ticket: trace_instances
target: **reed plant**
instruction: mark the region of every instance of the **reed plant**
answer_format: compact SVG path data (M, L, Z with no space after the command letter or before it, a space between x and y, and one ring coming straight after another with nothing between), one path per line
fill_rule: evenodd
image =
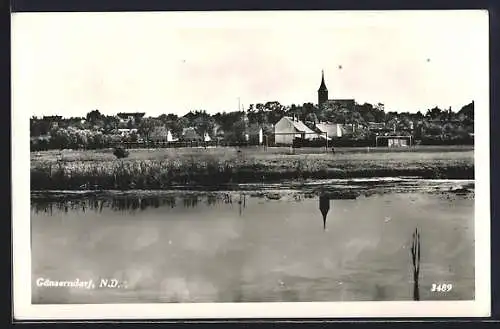
M349 158L336 158L320 154L286 156L277 154L273 156L262 154L238 155L216 154L197 152L176 155L172 152L166 156L159 156L157 152L139 155L131 152L128 158L121 159L108 158L104 155L95 154L96 160L82 156L78 158L67 155L61 160L36 157L31 160L31 186L32 190L97 188L102 189L165 189L177 185L221 186L227 184L273 182L292 179L313 179L414 176L425 178L447 178L454 179L463 178L470 179L474 178L474 162L467 159L426 159L406 160L396 159L376 160L368 158L364 159L357 156Z
M420 234L417 227L412 236L411 257L412 261L413 277L414 286L413 293L413 298L416 302L420 300L419 285L420 261Z

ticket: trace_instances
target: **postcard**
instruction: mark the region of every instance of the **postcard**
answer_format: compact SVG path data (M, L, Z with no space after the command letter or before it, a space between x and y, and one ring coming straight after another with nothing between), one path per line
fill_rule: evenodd
M488 11L311 11L12 13L12 104L14 315L18 320L168 319L331 318L484 317L490 315L489 43Z

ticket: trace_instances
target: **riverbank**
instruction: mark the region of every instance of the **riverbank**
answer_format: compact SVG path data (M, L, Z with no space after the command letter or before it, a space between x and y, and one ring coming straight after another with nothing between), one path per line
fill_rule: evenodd
M440 195L447 195L447 197L460 196L468 198L474 196L475 184L473 180L454 180L416 179L408 177L404 178L373 178L288 181L267 184L263 183L237 184L226 186L222 189L208 189L202 186L179 186L166 190L35 190L31 191L31 201L35 204L47 205L49 202L78 203L85 200L89 201L87 208L96 207L95 200L137 200L141 203L156 205L160 200L176 198L191 200L205 197L211 200L218 199L231 203L233 199L240 199L244 196L263 198L271 200L293 200L326 196L334 200L348 199L352 200L362 196L367 197L374 194L400 193L416 193Z
M239 149L228 148L206 149L167 149L131 150L129 158L118 160L114 158L110 150L96 151L83 151L43 152L31 153L31 190L38 190L141 189L170 189L177 185L215 187L233 184L248 183L267 183L288 180L321 179L336 179L409 176L428 179L474 179L474 149L458 148L443 149L425 148L397 151L385 149L367 150L336 150L335 154L319 150L312 152L305 150L297 150L292 152L288 149Z

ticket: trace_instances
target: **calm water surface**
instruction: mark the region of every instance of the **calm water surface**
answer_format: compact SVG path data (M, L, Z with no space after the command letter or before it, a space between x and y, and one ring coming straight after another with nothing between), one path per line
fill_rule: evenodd
M412 300L413 279L409 250L412 232L418 227L421 233L421 299L447 300L474 299L474 196L471 182L428 181L423 183L394 184L385 183L362 185L343 182L342 186L366 192L353 199L330 199L325 230L319 206L319 196L314 187L297 189L272 186L258 191L250 187L241 192L111 192L93 196L70 197L61 193L57 198L32 196L32 303L217 302L259 302ZM38 278L57 280L94 280L97 289L41 287L36 284ZM119 288L98 288L100 278L114 278L123 284ZM452 283L454 288L448 293L430 292L432 283ZM451 191L458 184L468 184L467 192L457 193ZM340 188L329 182L333 190Z

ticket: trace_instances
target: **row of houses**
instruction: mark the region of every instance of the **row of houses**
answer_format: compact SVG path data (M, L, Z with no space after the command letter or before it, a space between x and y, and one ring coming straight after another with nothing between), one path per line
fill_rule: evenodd
M297 137L304 140L330 140L351 135L360 127L354 124L343 124L324 122L311 124L307 124L295 117L283 116L276 124L272 125L273 131L271 139L266 138L262 127L256 124L248 125L244 134L244 138L248 143L261 145L265 143L281 145L292 145ZM121 124L113 133L122 137L126 138L132 135L136 135L138 141L167 142L185 141L208 142L216 141L220 142L224 141L225 134L217 124L210 133L199 131L193 127L189 127L183 128L182 132L177 136L172 133L166 126L160 126L156 127L145 136L140 136L139 129L128 125L131 123L135 126L143 118L145 113L141 112L135 113L118 113L116 116ZM387 127L385 123L368 123L367 128L371 131L383 135L385 132L393 130ZM60 117L52 118L56 122ZM130 127L124 127L125 124Z
M154 142L174 142L178 141L199 142L213 142L217 141L220 142L224 140L224 133L219 127L215 127L212 132L212 134L199 132L196 128L192 127L183 128L182 132L179 138L173 137L172 132L165 127L156 127L153 132L149 135L148 140ZM264 140L264 135L262 127L252 126L248 127L244 135L246 142L252 142L252 144L263 144Z
M324 122L317 123L308 126L302 121L295 117L283 116L277 123L273 125L274 144L281 145L292 145L296 138L312 141L313 140L331 140L345 136L350 136L360 127L354 124L343 124ZM172 132L163 126L155 128L148 136L148 140L154 142L198 141L197 142L224 141L224 134L219 127L215 127L211 135L206 132L202 133L193 127L183 128L181 135L177 138L173 136ZM253 144L263 145L266 142L263 128L257 125L252 125L246 128L244 139ZM390 129L386 127L384 123L371 123L368 128L372 131L382 134ZM138 134L137 129L133 128L131 129L117 129L117 132L124 137L133 133Z
M352 134L357 129L355 124L342 124L322 122L313 124L312 128L303 122L295 117L291 117L285 116L278 121L274 126L275 143L279 145L292 145L295 138L312 141L313 140L330 140Z
M180 140L185 141L202 141L209 142L213 140L208 133L199 134L194 127L183 128L183 130L180 138L175 138L171 131L164 126L160 126L154 128L147 138L148 141L157 142L175 142ZM144 136L140 136L139 132L137 128L119 128L112 132L124 138L128 137L132 135L137 135L139 141L144 141Z
M390 135L397 130L395 126L389 126L385 123L370 122L365 125L355 124L343 124L326 122L314 123L307 125L302 121L294 117L285 116L278 121L274 126L275 143L279 145L292 145L295 138L311 141L314 140L331 140L342 137L352 136L359 129L364 128L376 135L381 137ZM413 122L411 122L409 127L405 128L398 127L397 131L410 135L413 131Z

